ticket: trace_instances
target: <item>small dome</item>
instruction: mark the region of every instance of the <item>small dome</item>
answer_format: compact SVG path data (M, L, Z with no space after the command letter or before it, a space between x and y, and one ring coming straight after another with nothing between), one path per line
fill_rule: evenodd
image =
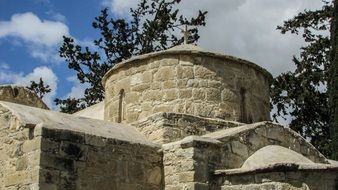
M289 163L296 164L315 164L311 160L296 152L287 148L281 146L275 145L270 145L262 148L257 151L246 160L242 166L242 168L249 169L258 168L264 166L276 164L285 164Z

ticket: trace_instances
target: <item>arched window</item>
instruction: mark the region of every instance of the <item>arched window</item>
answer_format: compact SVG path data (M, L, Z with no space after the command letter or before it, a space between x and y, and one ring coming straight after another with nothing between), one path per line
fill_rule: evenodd
M240 91L240 118L241 122L246 123L247 121L246 100L246 90L243 88L241 88Z
M123 106L124 102L124 98L125 94L124 89L121 89L119 93L119 100L118 115L117 122L120 123L121 123L124 116L123 115L123 108L124 110Z

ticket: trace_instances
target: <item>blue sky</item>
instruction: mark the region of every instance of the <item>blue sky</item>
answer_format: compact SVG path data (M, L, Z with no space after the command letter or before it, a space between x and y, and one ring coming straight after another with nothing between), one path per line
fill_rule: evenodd
M103 7L109 7L111 14L117 17L125 17L130 7L135 7L138 0L24 0L0 0L0 84L14 83L26 86L30 80L38 80L41 76L52 88L52 92L43 99L53 109L53 98L76 97L80 97L83 93L84 86L76 82L75 73L68 69L66 63L58 55L58 49L62 42L62 35L72 36L80 45L89 45L99 34L92 28L91 24L94 17L99 15L100 11ZM201 38L198 44L203 48L222 53L231 55L250 60L265 68L274 75L293 69L291 58L298 53L300 48L304 43L299 37L290 35L282 35L276 30L276 26L281 24L285 20L292 17L304 9L316 9L321 7L322 1L296 0L188 0L183 0L179 8L184 15L193 16L199 9L208 10L207 21L207 26L200 29Z

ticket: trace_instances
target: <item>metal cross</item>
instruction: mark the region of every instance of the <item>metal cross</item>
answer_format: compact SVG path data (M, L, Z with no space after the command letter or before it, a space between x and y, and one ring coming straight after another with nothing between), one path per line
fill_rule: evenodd
M184 44L188 44L188 39L190 35L190 33L189 33L187 25L185 25L185 29L183 30L182 31L183 35L184 33Z

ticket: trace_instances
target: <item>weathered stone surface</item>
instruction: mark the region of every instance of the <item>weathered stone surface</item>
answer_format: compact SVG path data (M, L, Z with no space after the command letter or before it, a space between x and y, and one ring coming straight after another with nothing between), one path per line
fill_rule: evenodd
M0 131L0 149L6 156L2 155L0 161L0 189L55 189L59 190L76 189L152 189L157 190L162 188L163 181L162 154L159 150L161 148L145 140L139 132L135 131L138 135L132 135L134 129L123 126L115 128L113 123L104 123L103 121L87 119L34 108L5 102L0 102L0 109ZM21 127L16 127L11 130L9 123L15 118ZM91 125L97 129L91 128L91 132L85 129ZM109 134L109 128L114 129L114 133ZM72 121L68 120L72 117Z
M34 107L36 107L44 109L49 109L43 101L35 94L26 88L22 86L6 85L0 85L0 101L4 101L16 103Z
M270 76L266 72L255 65L236 58L214 54L200 49L190 50L196 48L189 44L185 50L172 49L167 51L140 56L136 59L133 58L117 65L104 77L103 81L106 90L105 111L105 119L111 121L118 121L118 110L121 105L114 102L120 98L119 92L122 88L126 93L124 100L124 107L133 107L141 106L137 118L133 110L126 111L123 109L122 115L127 116L122 119L122 123L130 123L142 118L150 115L161 109L146 110L140 105L146 102L152 103L154 107L160 106L164 103L169 103L174 105L169 112L177 112L197 115L205 117L218 118L249 123L266 120L269 120L269 86ZM127 95L138 91L137 97ZM174 94L172 90L180 90ZM149 69L137 69L146 67ZM134 116L128 118L129 114ZM124 73L128 73L127 77ZM207 105L203 103L207 101Z
M135 127L142 133L146 136L148 140L158 143L167 143L176 141L188 136L193 135L202 135L224 129L239 126L243 124L237 122L225 121L218 119L204 118L196 116L186 114L170 113L158 113L131 124ZM177 133L173 133L173 131L177 131ZM159 130L162 133L158 133Z
M6 102L0 102L0 189L13 190L47 190L99 189L103 190L120 189L136 190L140 189L155 190L210 190L214 189L247 190L275 189L304 190L337 190L338 162L327 159L303 138L289 128L269 122L250 124L235 122L240 120L249 123L269 119L269 84L271 77L266 71L251 63L232 57L215 54L191 45L182 45L163 52L149 54L133 58L117 65L105 76L104 83L106 94L104 103L95 105L73 115L58 113ZM109 121L118 121L126 124L113 123ZM102 121L104 107L104 120L108 121Z

